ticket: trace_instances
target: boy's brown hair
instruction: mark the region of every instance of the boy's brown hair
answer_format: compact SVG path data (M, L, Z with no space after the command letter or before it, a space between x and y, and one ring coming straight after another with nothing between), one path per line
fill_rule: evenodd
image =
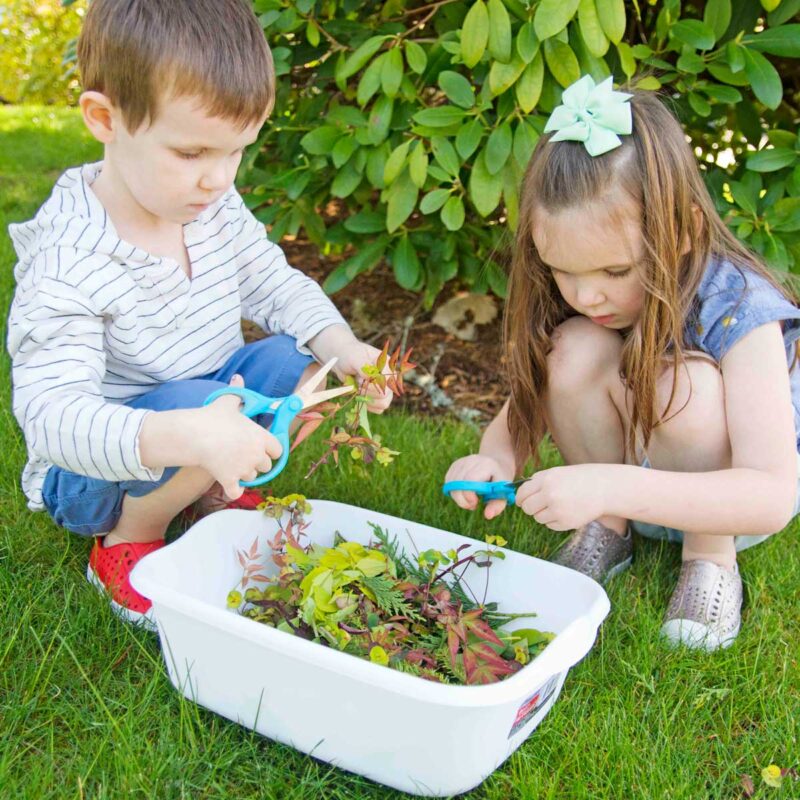
M89 7L78 43L78 62L84 89L102 92L120 109L127 128L134 133L143 123L152 124L164 99L196 95L201 98L209 115L232 120L243 128L258 122L273 106L275 95L275 78L272 57L263 33L249 3L245 0L93 0Z

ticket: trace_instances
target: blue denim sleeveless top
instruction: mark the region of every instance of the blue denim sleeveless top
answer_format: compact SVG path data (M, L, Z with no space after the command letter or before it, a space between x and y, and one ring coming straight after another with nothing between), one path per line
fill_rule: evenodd
M782 293L766 279L744 266L738 266L728 261L712 258L701 282L685 327L685 339L688 347L706 352L719 363L727 352L745 335L759 326L777 321L781 323L790 375L795 424L800 451L800 363L795 363L796 342L800 336L800 309L784 297Z

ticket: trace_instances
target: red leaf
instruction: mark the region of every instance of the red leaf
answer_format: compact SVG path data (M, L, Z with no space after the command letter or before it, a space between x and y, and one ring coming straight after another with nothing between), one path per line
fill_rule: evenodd
M246 562L244 554L242 552L238 552L237 555L238 560L242 568L246 568Z
M290 452L293 452L298 445L316 431L323 422L323 418L321 417L306 422L302 425L295 436L290 448Z
M377 369L382 372L386 364L388 355L389 345L389 341L388 338L376 362Z
M504 643L500 640L488 624L479 617L483 614L483 610L479 608L466 613L463 616L464 623L469 632L481 639L499 646L503 647Z

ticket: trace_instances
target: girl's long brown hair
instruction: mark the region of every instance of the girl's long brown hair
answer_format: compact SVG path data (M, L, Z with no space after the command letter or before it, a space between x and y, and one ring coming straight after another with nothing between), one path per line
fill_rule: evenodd
M509 426L519 465L532 456L537 459L538 446L546 432L545 399L548 384L547 360L555 327L576 313L561 297L549 268L542 263L531 236L536 210L556 212L590 203L621 192L639 204L645 256L639 270L646 292L640 319L625 336L620 371L628 392L631 413L626 448L634 454L637 442L646 449L653 429L661 419L656 408L656 382L664 367L666 354L674 377L684 362L684 327L705 269L713 255L765 277L793 300L791 294L777 283L763 264L732 235L716 211L680 124L652 92L632 91L633 131L617 149L596 158L589 155L581 142L549 142L550 136L541 136L527 168L521 191L519 221L512 263L504 322L504 337L511 384ZM681 244L688 241L692 249L681 257ZM663 418L667 418L674 395L674 389Z

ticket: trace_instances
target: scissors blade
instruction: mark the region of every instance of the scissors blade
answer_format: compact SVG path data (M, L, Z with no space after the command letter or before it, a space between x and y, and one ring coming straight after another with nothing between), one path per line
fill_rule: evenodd
M296 390L295 394L301 397L303 401L303 409L308 408L330 399L353 391L353 386L344 386L328 390L318 391L313 391L315 387L325 386L328 373L336 363L337 359L333 357L325 364L312 377Z

